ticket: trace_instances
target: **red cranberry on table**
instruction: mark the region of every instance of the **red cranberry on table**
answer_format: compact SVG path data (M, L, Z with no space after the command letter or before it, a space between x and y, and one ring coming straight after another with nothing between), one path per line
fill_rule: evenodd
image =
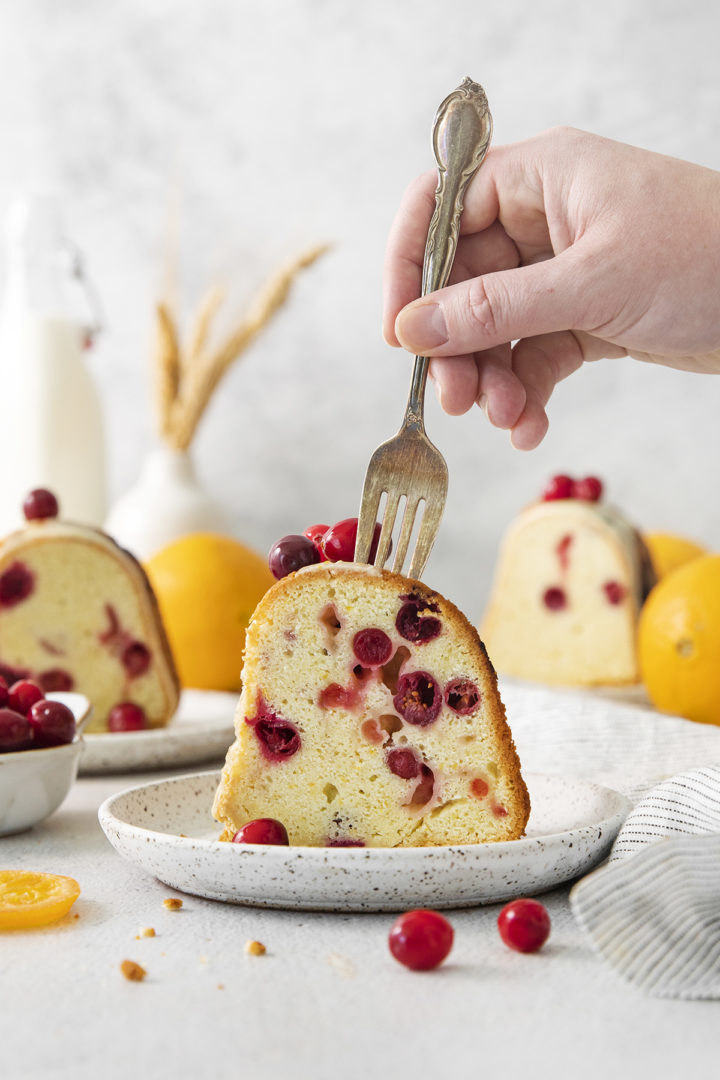
M571 477L564 474L559 474L552 477L543 492L542 497L543 501L550 501L562 499L569 499L574 497L574 482Z
M551 927L550 917L545 907L536 900L524 898L509 902L501 911L498 917L498 929L503 942L509 947L519 952L530 953L537 951L541 948L549 936Z
M44 692L38 684L30 680L19 680L12 685L9 689L8 696L8 704L10 708L24 715L27 714L32 705L44 698Z
M232 839L232 843L259 844L286 846L290 845L287 831L284 825L275 819L267 818L260 818L248 822L235 833Z
M59 511L59 505L56 497L50 490L39 488L33 490L28 494L23 503L23 512L27 521L57 518Z
M0 753L19 751L29 749L32 745L32 729L27 717L9 708L3 707L0 711Z
M389 936L389 947L394 958L412 970L425 971L435 968L446 958L452 948L454 933L452 926L446 918L435 911L421 909L408 912L400 916L392 926Z
M144 711L141 706L131 702L122 702L112 708L108 716L108 730L114 733L144 730L147 726L147 719Z
M593 502L599 501L603 492L603 484L597 477L589 476L575 481L573 489L573 497L577 499Z
M30 709L27 718L33 732L34 744L39 747L51 747L71 743L76 733L76 724L74 716L71 710L61 702L49 700L37 701Z
M305 536L291 534L282 538L274 544L269 553L268 560L269 568L274 577L278 580L306 566L313 565L321 561L321 553L313 542Z

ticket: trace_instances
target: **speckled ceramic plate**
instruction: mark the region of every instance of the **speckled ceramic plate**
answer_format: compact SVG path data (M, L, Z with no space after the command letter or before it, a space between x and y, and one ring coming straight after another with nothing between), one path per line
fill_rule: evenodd
M117 851L169 886L205 898L264 907L326 911L391 911L426 906L441 908L476 906L542 892L585 873L605 857L631 805L621 794L580 779L534 775L526 777L533 806L526 838L511 842L447 847L339 849L237 845L216 841L220 828L211 818L210 809L219 778L218 771L178 777L130 789L108 799L99 810L100 825Z
M80 774L119 773L183 767L221 761L234 737L233 721L237 698L236 694L209 691L185 690L182 694L178 711L167 727L145 731L122 733L89 733L84 736L85 749L80 766Z

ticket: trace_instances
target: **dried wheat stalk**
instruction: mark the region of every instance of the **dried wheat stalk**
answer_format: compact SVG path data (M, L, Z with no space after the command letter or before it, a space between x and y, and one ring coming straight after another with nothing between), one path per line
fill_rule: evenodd
M210 351L207 344L211 324L224 298L224 292L218 287L211 289L202 302L193 323L187 350L180 349L176 324L166 304L159 304L157 308L158 338L156 357L160 433L164 440L175 450L185 450L190 446L200 421L221 379L287 299L292 283L300 272L313 263L328 250L327 246L318 246L302 254L277 272L258 293L246 317L218 348Z

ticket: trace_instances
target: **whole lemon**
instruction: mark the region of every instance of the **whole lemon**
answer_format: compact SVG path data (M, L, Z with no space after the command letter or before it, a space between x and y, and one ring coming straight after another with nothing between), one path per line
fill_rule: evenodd
M662 711L677 714L698 722L720 724L720 555L708 555L693 560L663 578L650 593L641 613L639 624L638 643L641 674L651 700Z
M658 579L662 578L679 567L694 559L707 554L707 550L700 545L686 538L669 533L658 532L645 535L644 539L649 551Z
M197 533L185 536L169 544L146 562L145 567L156 595L182 685L186 687L232 691L239 690L246 627L255 607L274 580L263 557L230 537L211 533Z

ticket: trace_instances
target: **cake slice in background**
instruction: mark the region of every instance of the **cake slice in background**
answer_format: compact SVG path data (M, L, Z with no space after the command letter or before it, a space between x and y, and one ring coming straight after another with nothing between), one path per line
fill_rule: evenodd
M108 731L108 715L118 706L135 706L124 711L132 716L132 726L158 727L166 724L175 712L179 698L179 683L154 595L139 563L104 533L92 527L56 520L57 502L49 492L33 492L24 505L28 524L0 542L0 673L10 683L22 678L33 679L46 691L76 691L90 698L94 712L88 731ZM115 713L116 728L123 726L123 709Z
M628 685L640 681L637 653L637 623L640 609L654 581L654 570L640 535L621 512L602 503L602 484L592 476L575 482L565 475L553 478L542 500L521 512L503 538L490 600L480 630L496 669L499 673L551 684L582 685Z
M258 605L247 632L242 692L236 716L236 740L229 751L212 812L230 838L251 819L274 818L286 826L291 844L322 846L424 846L508 840L522 836L529 813L529 801L492 667L474 628L455 606L419 582L368 566L342 562L324 562L293 572L273 585Z

